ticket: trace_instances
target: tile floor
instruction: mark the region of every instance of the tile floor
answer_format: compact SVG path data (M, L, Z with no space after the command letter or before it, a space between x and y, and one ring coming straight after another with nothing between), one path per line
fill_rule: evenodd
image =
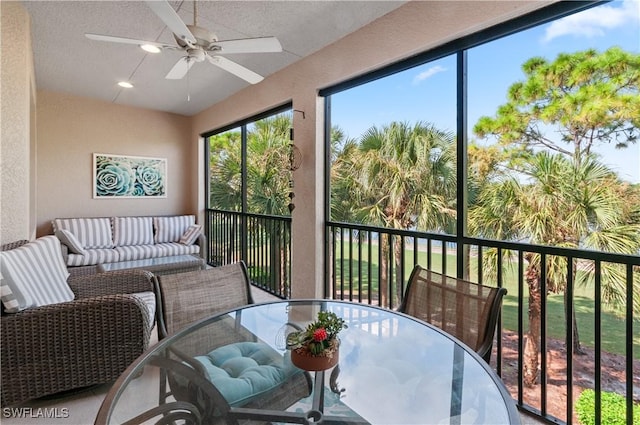
M63 397L37 400L26 403L18 408L3 408L0 415L0 425L56 425L60 424L69 425L90 425L94 423L98 411L111 385L106 384ZM145 374L136 383L135 387L139 390L136 396L131 398L132 403L140 403L145 394L144 388L158 388L157 376ZM253 293L255 302L262 302L276 299L270 295L259 290L254 289ZM522 425L534 425L544 423L521 413ZM151 344L157 343L157 335L154 329ZM154 398L156 393L152 391Z

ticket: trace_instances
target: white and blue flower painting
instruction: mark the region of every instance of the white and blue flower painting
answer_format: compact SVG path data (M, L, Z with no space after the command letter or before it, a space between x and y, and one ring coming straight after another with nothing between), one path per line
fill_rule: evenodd
M101 198L129 197L133 198L166 197L167 159L126 156L120 156L105 154L94 154L94 197Z

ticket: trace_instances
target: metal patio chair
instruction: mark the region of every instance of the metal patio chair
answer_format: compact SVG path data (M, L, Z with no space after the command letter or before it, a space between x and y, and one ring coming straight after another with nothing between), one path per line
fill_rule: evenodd
M497 321L501 309L503 296L507 293L506 289L485 286L461 279L451 277L434 272L416 265L411 273L404 297L398 311L408 314L433 325L454 336L466 344L475 351L489 364L490 360Z
M170 395L177 401L191 403L199 408L204 422L223 422L231 407L208 374L212 366L201 363L208 353L233 346L243 347L249 344L272 356L280 355L241 325L241 312L237 312L234 317L222 318L216 326L204 328L180 339L179 345L168 349L165 359L156 359L160 371L160 405L171 403ZM163 339L200 320L222 312L254 303L245 263L240 262L232 264L186 273L156 276L155 287L158 304L158 329L159 339ZM249 407L265 405L286 408L311 393L311 380L307 373L301 371L276 384L274 388L256 397L247 397L250 401L241 407Z

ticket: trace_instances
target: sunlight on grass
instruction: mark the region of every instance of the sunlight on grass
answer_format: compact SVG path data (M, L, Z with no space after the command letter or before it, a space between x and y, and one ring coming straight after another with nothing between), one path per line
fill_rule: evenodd
M371 247L371 265L367 246L363 246L359 254L354 244L352 262L349 266L349 258L340 259L339 251L335 261L337 286L347 292L359 293L365 301L371 292L372 299L378 298L378 278L379 274L377 245ZM595 348L595 305L593 284L576 287L574 291L574 306L581 346ZM601 314L601 344L604 351L626 356L626 321L625 316L603 307ZM504 329L517 331L518 321L518 289L517 268L505 264L503 278L504 286L508 292L503 301L502 322ZM547 335L551 338L564 340L566 336L564 298L563 294L550 294L547 298ZM632 338L634 347L634 359L640 359L640 319L636 319L633 326L634 330ZM431 269L440 273L442 269L442 258L440 247L431 254ZM407 282L413 266L413 251L407 249L403 282ZM446 262L447 275L456 276L456 255L447 255ZM524 282L524 294L523 319L526 332L528 318L528 288ZM427 252L418 251L418 263L425 267L427 266ZM471 276L477 276L477 263L471 262ZM490 281L483 283L491 285Z

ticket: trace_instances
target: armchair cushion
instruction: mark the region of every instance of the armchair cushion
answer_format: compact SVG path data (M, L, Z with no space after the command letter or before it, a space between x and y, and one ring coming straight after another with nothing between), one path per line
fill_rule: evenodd
M147 310L148 314L148 323L151 329L153 326L155 319L156 301L154 292L150 291L142 292L132 293L131 295L136 298L143 302Z
M63 261L59 239L54 236L46 236L12 250L0 252L0 273L3 279L3 285L10 289L3 288L3 303L6 299L5 307L7 312L15 312L28 308L74 300L74 295L67 283L69 273ZM8 293L12 293L15 298L13 301Z

